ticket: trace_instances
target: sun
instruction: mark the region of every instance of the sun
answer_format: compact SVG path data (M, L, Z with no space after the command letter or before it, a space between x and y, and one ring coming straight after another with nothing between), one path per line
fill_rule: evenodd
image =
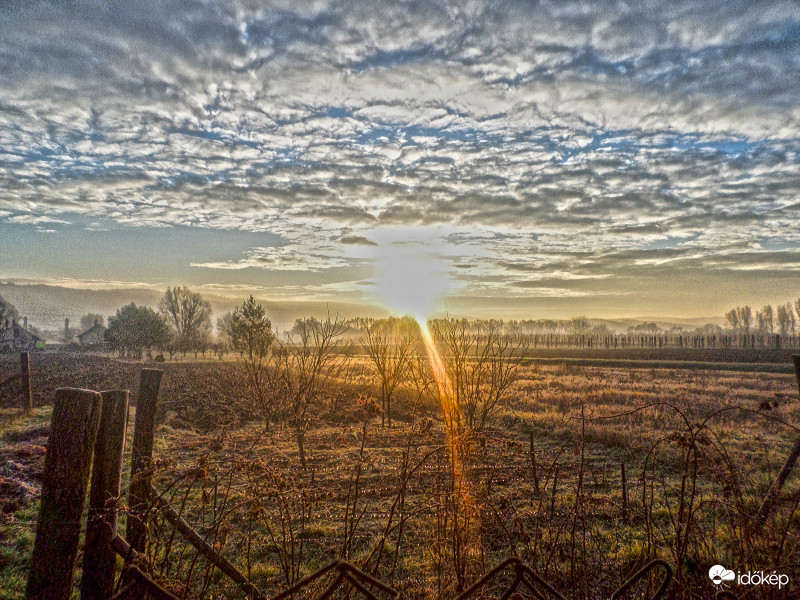
M452 287L444 262L435 249L423 244L408 243L399 245L391 244L382 248L376 259L376 290L382 302L390 311L403 315L411 315L421 323L425 323L429 316L438 308L443 297Z

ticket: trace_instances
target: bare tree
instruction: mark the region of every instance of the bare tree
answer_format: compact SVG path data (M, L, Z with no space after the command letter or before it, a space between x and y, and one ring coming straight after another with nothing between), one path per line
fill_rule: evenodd
M757 311L755 315L756 329L757 333L767 333L767 328L765 316L763 310L761 311Z
M203 320L199 327L186 337L186 345L187 349L194 353L195 359L199 353L202 353L205 358L205 352L211 348L212 328L211 322L210 318Z
M411 353L408 363L409 379L416 395L415 404L418 404L425 397L431 395L436 386L436 382L432 372L430 363L426 359L419 351L416 350Z
M273 352L272 368L267 370L274 401L284 404L288 413L289 424L297 441L302 470L306 469L307 461L305 449L305 438L315 412L319 408L325 392L331 383L342 375L349 363L347 352L348 346L344 344L342 338L347 329L346 325L337 319L332 320L328 317L325 321L309 320L293 329L294 334L288 334L286 342L276 342L277 346Z
M464 426L473 431L480 431L501 408L514 381L519 367L528 347L524 337L517 335L504 335L497 325L479 325L476 331L470 331L469 323L465 320L445 319L432 322L434 338L439 347L450 382L456 411L456 427L460 429Z
M770 334L774 334L774 313L772 305L767 305L762 308L763 319L764 321L764 326L765 332L768 332Z
M777 306L777 319L780 335L783 337L787 336L791 331L792 327L791 328L792 317L793 317L791 304Z
M753 319L752 309L748 306L743 307L737 307L736 309L737 315L741 330L745 334L749 334Z
M590 324L588 318L584 316L573 317L570 321L571 327L574 332L579 334L588 332L590 328Z
M795 323L799 320L800 320L800 299L797 299L794 304L794 312L796 316ZM797 325L793 326L793 335L796 330L796 326Z
M227 312L217 319L216 325L217 329L217 340L224 350L228 350L233 349L233 345L231 333L233 324L232 317L232 312Z
M725 316L726 320L731 327L734 331L734 332L738 330L739 326L739 321L738 314L736 309L731 309Z
M193 292L184 286L168 288L159 303L159 310L176 332L176 342L178 349L184 352L195 348L208 338L210 331L210 323L211 309L209 303L203 299L199 293Z
M417 340L399 331L393 320L375 321L371 324L363 323L367 335L362 339L362 343L370 359L374 364L378 374L382 415L382 426L391 427L391 402L393 393L399 384L406 378L413 350Z

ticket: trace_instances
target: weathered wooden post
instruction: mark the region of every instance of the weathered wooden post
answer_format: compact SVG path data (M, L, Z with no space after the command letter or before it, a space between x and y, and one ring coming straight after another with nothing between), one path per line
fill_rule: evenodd
M21 371L22 393L22 405L26 414L32 413L32 401L30 377L30 360L28 352L21 352L20 355Z
M49 438L43 472L40 511L25 598L32 600L69 600L72 589L72 581L81 527L81 520L92 458L101 412L101 395L93 391L70 388L56 390Z
M143 552L146 544L147 530L146 517L154 435L156 406L159 388L163 372L156 369L143 369L141 373L139 391L136 408L135 426L133 440L131 470L131 480L129 494L129 511L126 530L126 537L133 548L139 552Z
M110 543L117 526L117 510L114 504L120 493L120 481L128 416L129 394L127 390L102 392L102 409L99 430L95 448L90 494L90 499L81 585L81 600L105 600L112 597L116 564L115 553Z

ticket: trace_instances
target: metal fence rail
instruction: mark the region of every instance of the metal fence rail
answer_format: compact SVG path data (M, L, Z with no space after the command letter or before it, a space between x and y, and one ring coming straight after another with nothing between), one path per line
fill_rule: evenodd
M507 600L521 588L527 589L536 600L546 600L552 598L559 600L567 599L551 585L539 576L527 565L518 558L508 558L487 573L466 590L457 596L455 600L466 600L479 595L492 580L500 576L506 571L511 570L514 576L511 584L498 596L500 600ZM612 600L616 600L638 583L658 569L662 569L664 573L663 578L655 593L649 599L656 600L662 597L666 591L673 577L673 572L671 567L665 560L657 559L648 563L622 584L611 596Z
M369 600L379 600L372 588L376 588L392 598L396 598L398 594L397 590L366 573L362 571L349 562L336 560L299 581L273 598L272 600L282 600L295 594L306 588L329 573L335 574L333 580L315 600L328 600L338 589L346 590L351 587L356 589Z

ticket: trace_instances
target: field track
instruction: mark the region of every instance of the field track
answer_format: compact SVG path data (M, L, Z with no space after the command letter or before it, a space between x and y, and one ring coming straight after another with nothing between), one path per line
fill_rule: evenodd
M714 362L692 361L660 360L605 359L597 358L533 358L530 362L542 364L560 364L572 366L642 369L667 369L751 372L790 374L794 372L794 366L790 363L740 362Z
M534 362L549 364L564 364L574 366L587 366L616 368L702 370L777 373L794 373L791 356L798 353L798 349L738 348L731 349L715 348L647 348L603 349L552 348L528 350L527 357Z

